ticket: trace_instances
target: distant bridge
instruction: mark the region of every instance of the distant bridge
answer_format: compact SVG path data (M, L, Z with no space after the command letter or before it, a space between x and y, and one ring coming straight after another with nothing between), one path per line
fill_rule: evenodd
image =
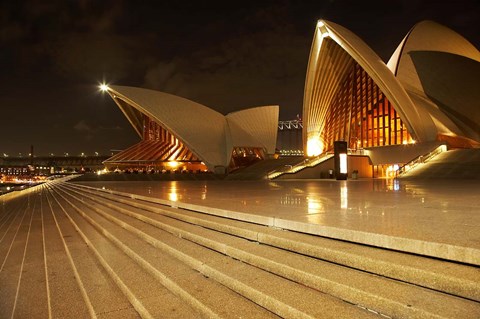
M301 119L294 119L296 120L280 121L278 123L277 148L282 156L303 156L303 138L302 140L303 123Z

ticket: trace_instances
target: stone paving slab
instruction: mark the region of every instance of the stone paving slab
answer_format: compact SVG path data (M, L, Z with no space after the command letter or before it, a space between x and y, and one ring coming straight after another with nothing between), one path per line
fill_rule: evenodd
M135 195L127 195L166 204L171 206L206 212L277 227L376 246L415 253L473 264L480 265L480 190L480 181L470 180L455 181L449 180L421 181L375 180L370 179L341 181L326 180L278 181L169 181L145 182L82 182L81 184L110 191L122 192Z

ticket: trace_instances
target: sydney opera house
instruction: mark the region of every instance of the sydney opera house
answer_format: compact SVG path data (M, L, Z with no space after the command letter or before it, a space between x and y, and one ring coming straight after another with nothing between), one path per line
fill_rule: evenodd
M311 49L306 76L303 107L303 134L304 154L318 158L332 152L335 141L345 141L351 155L362 155L367 176L386 176L385 172L394 165L402 165L441 146L448 148L480 148L480 52L462 36L446 27L431 21L423 21L414 26L400 43L386 64L371 48L352 32L341 26L321 19L317 24ZM209 171L223 174L267 158L275 152L279 111L277 106L257 107L223 115L207 107L180 97L160 92L133 87L113 86L105 89L128 119L142 140L104 162L108 169L136 167L147 169Z
M121 86L103 87L109 94L127 118L141 139L140 142L116 154L104 162L105 166L109 169L128 169L134 167L145 170L194 171L208 171L222 174L240 167L247 166L266 157L275 152L275 148L278 120L278 106L269 106L257 107L231 113L225 116L216 111L198 103L170 94L141 88Z
M331 22L320 20L317 24L311 49L306 78L303 111L303 137L305 152L309 157L333 150L334 141L346 141L350 150L355 153L359 150L370 157L372 164L378 166L407 162L416 156L424 154L441 144L449 148L476 148L480 146L480 52L463 37L446 27L431 21L424 21L414 26L400 43L388 62L384 63L374 51L358 37L346 28Z

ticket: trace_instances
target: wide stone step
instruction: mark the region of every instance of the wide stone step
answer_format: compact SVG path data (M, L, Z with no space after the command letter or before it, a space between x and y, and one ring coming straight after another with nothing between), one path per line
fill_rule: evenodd
M134 233L160 250L172 255L191 267L260 305L283 317L309 318L314 317L367 317L373 314L350 304L280 277L208 249L159 230L155 227L146 224L127 216L116 213L115 210L101 209L96 209L97 212L102 212L105 217L112 221L118 218L116 222ZM82 200L87 204L87 198ZM107 217L112 215L116 217Z
M82 202L74 195L68 197L76 207L80 209L90 223L97 225L105 236L108 232L108 237L116 238L121 250L132 255L139 266L155 274L158 280L169 289L183 298L184 302L202 311L205 317L217 316L227 318L241 318L247 312L251 318L272 318L276 316L221 285L212 280L208 280L205 276L189 267L177 259L163 252L132 233L122 228L126 226L122 220L119 225L90 210L87 199L83 197ZM115 214L111 210L109 214ZM164 234L171 237L169 234Z
M46 228L49 224L53 229L48 232L45 228L46 240L46 247L52 305L52 314L66 314L62 318L77 318L88 317L85 315L77 316L77 311L85 307L91 317L106 318L133 318L140 317L129 301L110 277L103 267L99 264L91 250L66 215L64 205L60 206L58 202L50 195L47 197L48 203L48 210L51 216L51 220L46 218ZM78 299L77 293L81 293L82 301Z
M472 266L378 248L304 234L276 229L237 220L165 206L150 202L113 195L84 186L69 183L65 183L64 186L86 192L105 199L111 199L115 203L120 203L196 225L241 237L268 245L277 247L375 274L406 282L474 300L480 301L480 268Z
M196 243L215 250L258 267L355 304L395 317L402 317L417 318L435 316L449 318L454 318L460 315L467 318L470 314L480 312L480 308L477 303L411 285L398 282L322 261L283 250L263 245L259 245L237 237L217 232L156 214L133 208L126 205L89 196L93 200L98 204L106 205L116 212L121 212ZM129 225L135 224L137 228L146 228L141 223L129 221Z
M22 277L24 269L26 253L28 246L31 225L34 214L34 208L33 204L28 206L23 211L17 211L17 216L8 232L7 236L4 237L0 247L0 318L12 318L18 310L17 306L18 294L22 285Z
M72 224L93 253L98 261L126 297L131 304L142 318L198 318L199 314L194 311L179 298L171 293L152 276L138 265L136 261L131 258L109 240L86 220L85 216L79 215L75 209L63 198L54 191L53 195L58 204L63 207L67 215L68 221ZM124 316L119 314L120 317Z
M18 211L23 211L29 202L21 200L13 200L5 202L0 201L0 234L3 234L0 237L0 244L2 241L2 237L6 230L9 226L13 218L17 215Z

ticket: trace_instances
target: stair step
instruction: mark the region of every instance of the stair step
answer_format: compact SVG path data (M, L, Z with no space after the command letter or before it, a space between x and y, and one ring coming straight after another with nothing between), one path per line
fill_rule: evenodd
M108 213L122 220L120 224L125 223L141 229L145 233L149 235L143 239L155 244L158 249L164 249L166 253L170 253L197 270L251 300L283 317L297 316L306 318L310 316L317 317L321 315L327 317L348 316L370 316L371 314L360 308L314 290L298 284L244 263L235 260L224 255L161 231L154 227L121 215L112 210ZM322 303L322 307L318 308L318 303ZM102 209L105 213L108 209Z
M98 317L107 317L114 314L120 317L128 317L127 314L133 317L139 316L134 308L110 277L106 270L101 266L87 244L63 211L62 207L68 207L64 202L60 207L56 200L49 195L49 203L57 230L64 242L64 251L57 251L58 254L68 253L66 257L69 261L70 265L69 270L76 271L79 276L75 275L78 289L83 290L83 302L87 308L92 308L91 311ZM62 302L61 299L56 302ZM58 231L60 228L61 234ZM47 254L47 261L49 257ZM52 256L52 259L56 257Z
M96 201L115 210L115 215L125 221L129 219L119 215L120 212L139 218L144 221L181 237L245 262L347 301L395 317L416 317L437 315L447 317L454 317L458 315L467 318L471 313L480 312L479 305L465 300L422 288L398 282L322 261L264 245L259 245L250 241L208 229L130 207L123 204L114 204L103 199ZM141 222L137 222L130 220L128 224L145 229ZM349 278L347 285L344 278Z
M42 205L40 196L36 196L32 207L32 216L30 226L28 230L27 240L22 263L22 269L21 280L19 284L18 294L16 299L14 316L18 318L38 318L49 312L48 305L48 297L47 293L45 271L35 271L39 269L45 269L44 264L42 222Z
M20 287L23 271L25 251L26 250L30 226L33 215L33 207L26 207L24 211L17 211L17 215L12 226L9 230L9 234L5 237L1 244L0 267L0 318L11 318L15 312L18 293Z
M72 208L63 198L58 197L58 193L54 195L64 208L70 217L69 222L73 224L83 239L94 253L97 260L125 295L141 317L148 318L158 318L162 317L175 318L194 318L199 317L197 313L187 306L177 297L172 294L149 274L139 267L135 261L130 258L122 251L101 234L89 223ZM118 304L114 304L120 309L127 307L125 306L120 308Z
M248 302L237 294L213 281L206 278L198 272L185 265L179 260L168 255L117 225L84 207L82 210L103 229L118 239L121 239L123 248L129 250L133 251L138 255L137 262L140 266L149 268L151 267L160 272L162 277L169 278L172 282L165 285L184 297L184 302L196 306L205 310L205 315L209 317L215 315L228 318L235 318L242 317L246 312L252 317L263 318L276 317L264 309L252 303ZM88 199L83 199L84 204L88 203ZM145 262L138 262L142 258Z
M47 284L49 288L49 299L51 310L51 314L53 318L81 318L88 317L93 309L90 304L86 305L82 290L84 287L81 283L80 278L82 278L74 268L73 260L67 252L68 247L65 240L73 236L65 229L59 229L56 222L56 218L61 218L54 216L54 212L50 209L49 205L44 205L44 207L49 209L43 209L42 213L44 232L45 253L47 268ZM44 201L49 203L48 197L44 195ZM65 300L69 300L68 304Z
M478 280L480 276L480 269L476 267L378 248L340 241L322 237L281 230L232 219L165 206L140 200L134 200L93 190L84 186L68 184L68 187L86 192L105 199L111 199L116 203L120 203L166 216L211 229L241 237L261 243L296 252L379 275L471 299L480 301L480 286Z

